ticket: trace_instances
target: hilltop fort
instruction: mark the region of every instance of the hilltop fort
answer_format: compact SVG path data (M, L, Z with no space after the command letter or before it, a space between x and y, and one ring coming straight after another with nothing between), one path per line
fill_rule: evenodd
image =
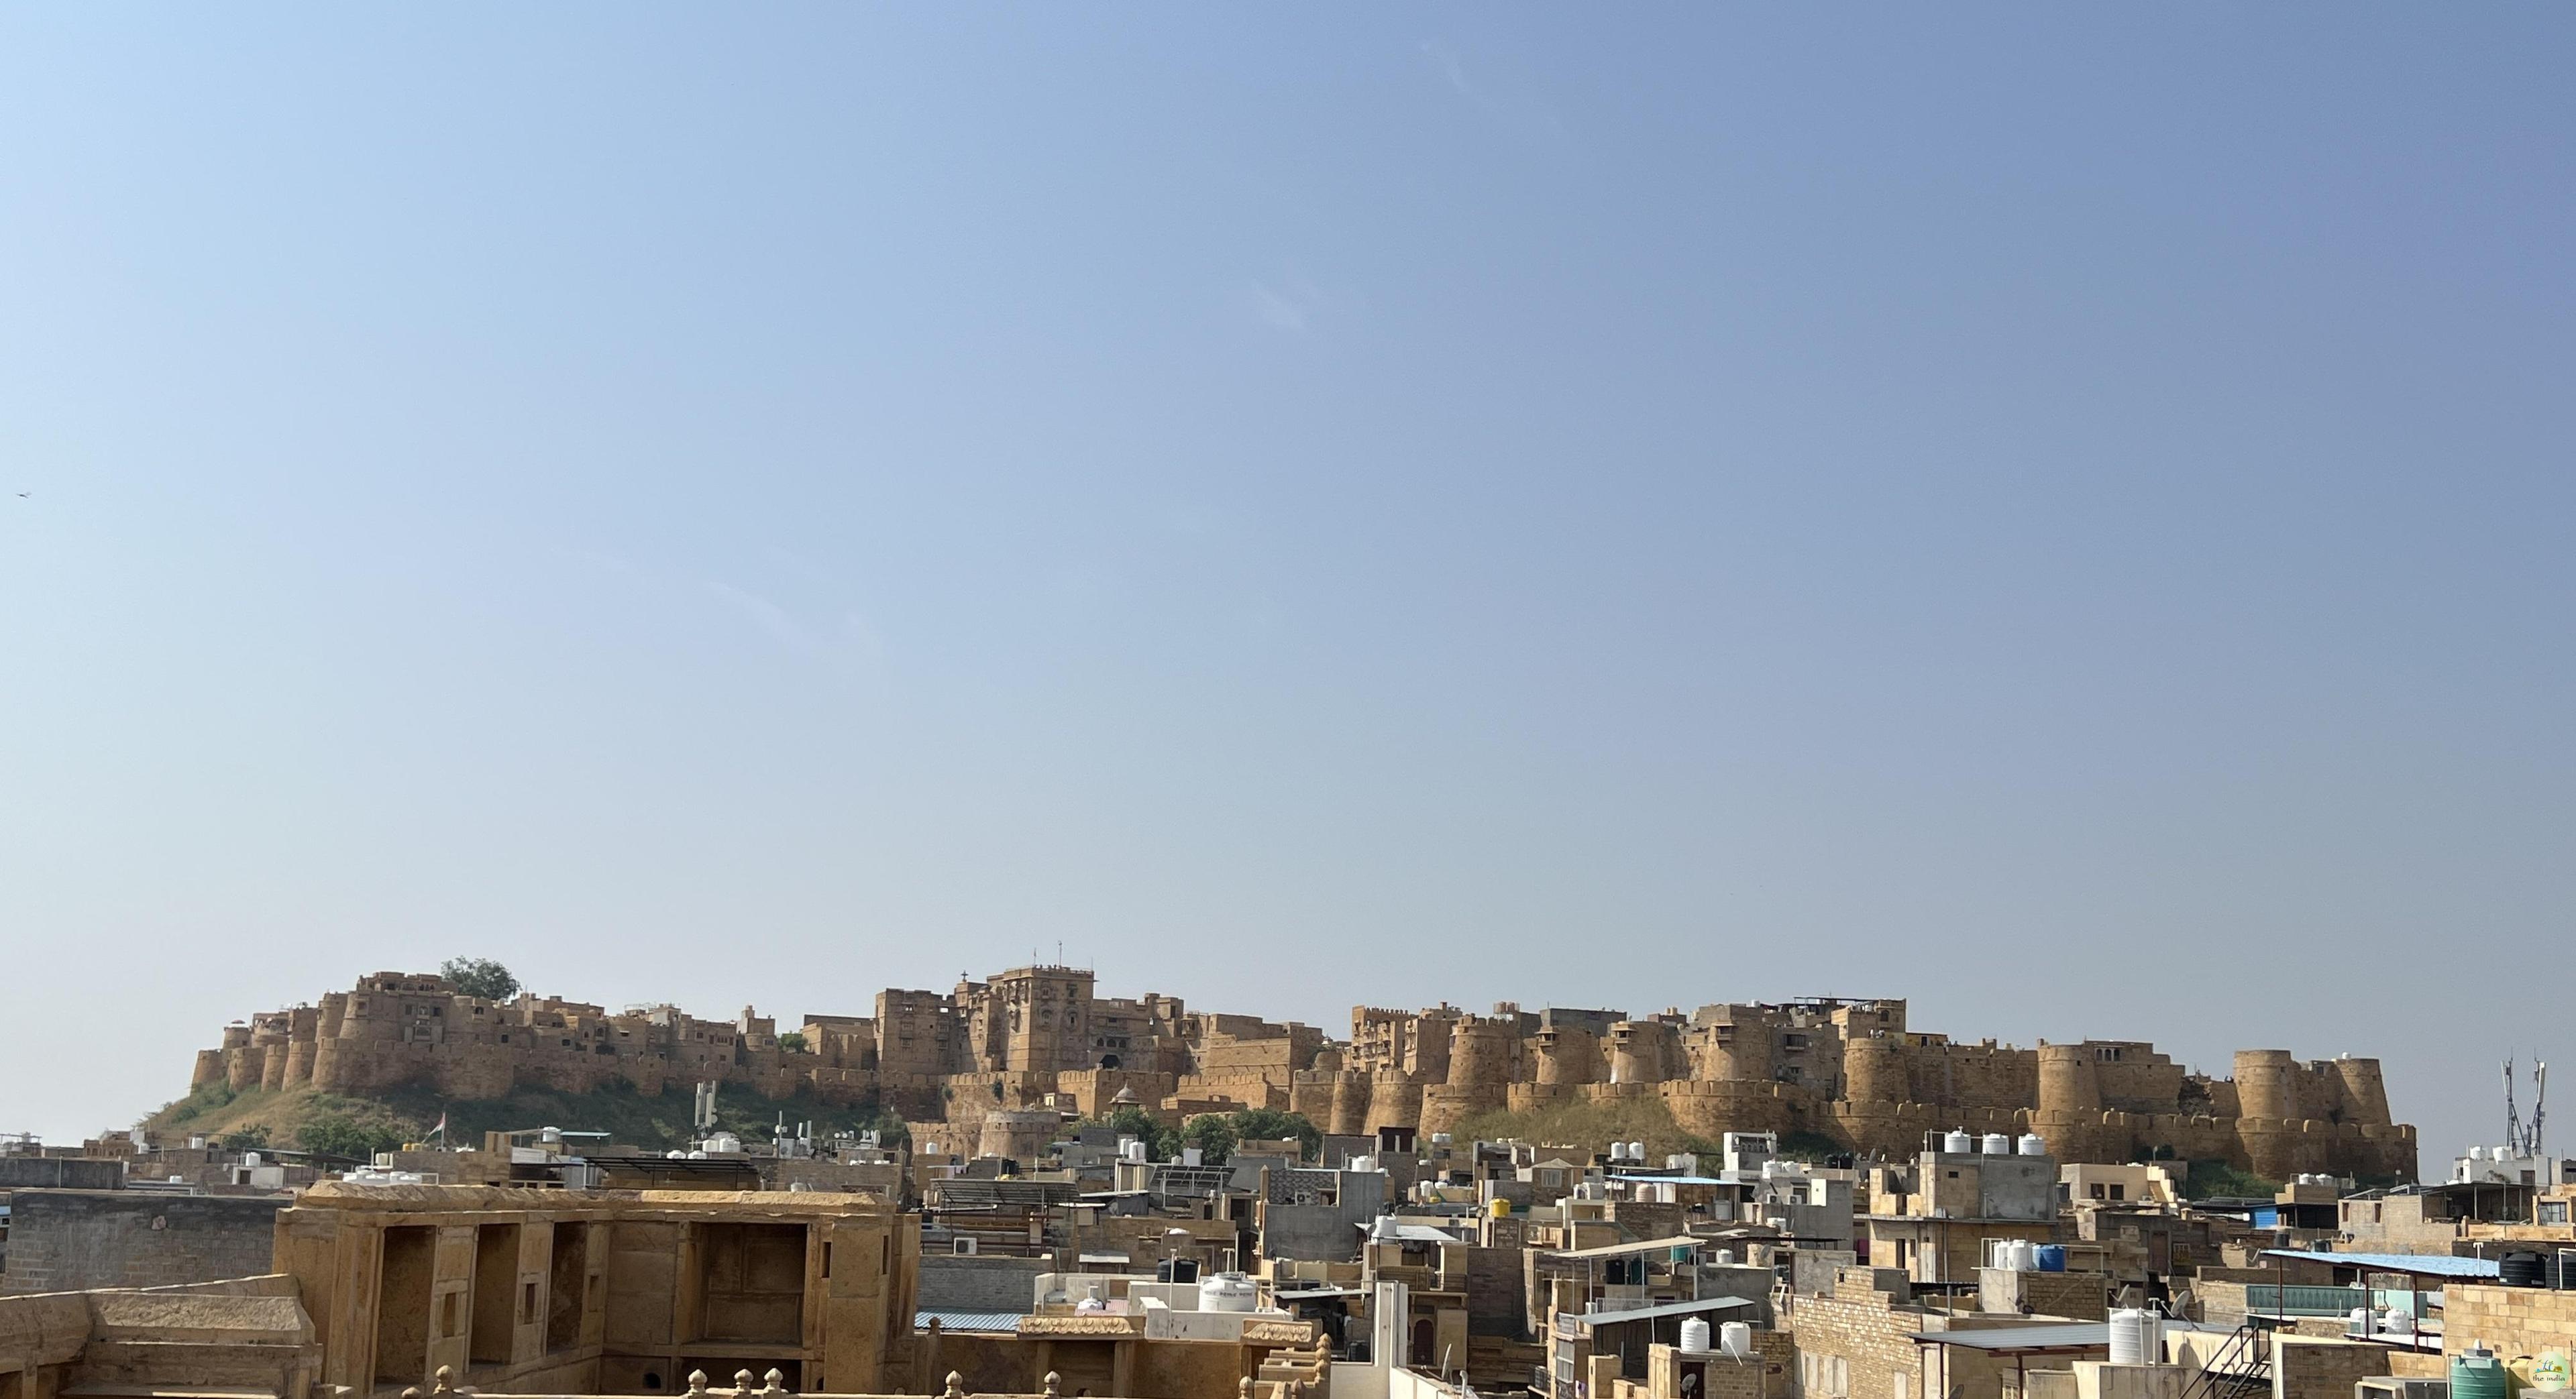
M1170 1116L1261 1107L1298 1111L1329 1133L1378 1136L1394 1145L1452 1130L1479 1114L1587 1101L1656 1098L1682 1130L1714 1140L1727 1132L1812 1132L1863 1155L1904 1158L1936 1130L2038 1134L2062 1161L2122 1162L2153 1156L2222 1161L2276 1181L2312 1172L2413 1179L2416 1131L2392 1121L2377 1059L2299 1060L2283 1049L2238 1050L2230 1079L2191 1073L2145 1041L2088 1041L2025 1048L1911 1029L1903 1000L1812 999L1779 1004L1720 1004L1642 1015L1607 1009L1355 1009L1347 1040L1304 1024L1189 1010L1172 996L1099 997L1091 970L1036 964L937 991L886 989L867 1016L808 1015L790 1032L748 1008L732 1020L704 1020L667 1005L616 1010L544 995L483 1001L436 975L378 972L309 1006L263 1013L225 1029L220 1047L198 1053L191 1088L297 1089L359 1096L418 1086L458 1100L498 1099L528 1086L578 1093L624 1084L647 1096L702 1082L895 1110L910 1120L980 1124L995 1111L1051 1108L1094 1116L1128 1103Z

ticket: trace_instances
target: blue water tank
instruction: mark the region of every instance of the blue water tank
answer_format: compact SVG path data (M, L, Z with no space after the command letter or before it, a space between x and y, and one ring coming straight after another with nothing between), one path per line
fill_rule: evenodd
M2066 1271L2066 1251L2064 1246L2055 1244L2038 1245L2035 1251L2038 1271L2060 1273Z

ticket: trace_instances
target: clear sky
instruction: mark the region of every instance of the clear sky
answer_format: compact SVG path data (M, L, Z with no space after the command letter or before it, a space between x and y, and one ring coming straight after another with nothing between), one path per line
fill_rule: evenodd
M2219 1073L2236 1046L2379 1054L2431 1170L2496 1128L2495 1059L2576 1049L2559 996L2576 876L2576 475L2570 475L2576 12L2565 6L1173 7L178 9L73 5L0 13L0 1131L94 1132L174 1097L224 1021L460 952L501 957L542 992L801 1016L1062 952L1118 991L1346 1027L1352 1003L1663 1006L1820 993L1912 997L1917 1026L1974 1038L2144 1037Z

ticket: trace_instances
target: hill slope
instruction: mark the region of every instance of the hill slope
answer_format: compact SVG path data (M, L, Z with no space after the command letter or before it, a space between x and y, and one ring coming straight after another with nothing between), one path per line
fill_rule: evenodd
M367 1097L333 1095L309 1088L238 1091L212 1084L153 1113L141 1126L168 1134L202 1133L210 1138L355 1155L423 1139L444 1114L448 1122L448 1139L458 1146L480 1146L485 1131L544 1127L609 1132L618 1145L658 1151L686 1146L692 1138L690 1096L683 1094L645 1097L622 1085L584 1095L531 1089L493 1100L453 1100L422 1090L399 1090ZM889 1112L824 1104L805 1096L773 1100L730 1089L717 1099L718 1126L750 1140L768 1140L782 1115L789 1125L811 1121L818 1137L838 1132L874 1129L900 1134L904 1124Z

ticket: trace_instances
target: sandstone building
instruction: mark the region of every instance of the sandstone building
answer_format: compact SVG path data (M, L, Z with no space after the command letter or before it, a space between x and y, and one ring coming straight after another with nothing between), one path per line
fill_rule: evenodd
M886 1104L913 1121L955 1121L979 1131L987 1111L1053 1107L1092 1115L1123 1101L1175 1115L1253 1106L1296 1110L1330 1133L1401 1139L1454 1130L1477 1114L1579 1100L1657 1099L1684 1131L1715 1140L1727 1132L1813 1132L1868 1156L1909 1159L1935 1130L2041 1135L2059 1160L2117 1162L2150 1155L2226 1161L2275 1180L2315 1171L2412 1180L2417 1156L2413 1128L2393 1123L2376 1059L2298 1060L2286 1050L2240 1050L2229 1079L2191 1073L2144 1041L2091 1041L2026 1048L1912 1029L1904 1000L1813 999L1781 1004L1718 1004L1638 1016L1610 1009L1355 1009L1347 1041L1302 1024L1187 1010L1176 997L1100 998L1089 970L1041 964L960 982L948 992L890 989L877 994L872 1016L807 1016L793 1047L768 1016L705 1021L666 1005L617 1011L540 995L493 1003L462 995L439 976L379 972L310 1006L265 1013L225 1029L222 1045L199 1053L192 1084L275 1089L306 1085L350 1095L420 1083L454 1099L492 1099L528 1084L577 1093L623 1082L648 1095L698 1081L740 1085L769 1098L808 1091L830 1102Z

